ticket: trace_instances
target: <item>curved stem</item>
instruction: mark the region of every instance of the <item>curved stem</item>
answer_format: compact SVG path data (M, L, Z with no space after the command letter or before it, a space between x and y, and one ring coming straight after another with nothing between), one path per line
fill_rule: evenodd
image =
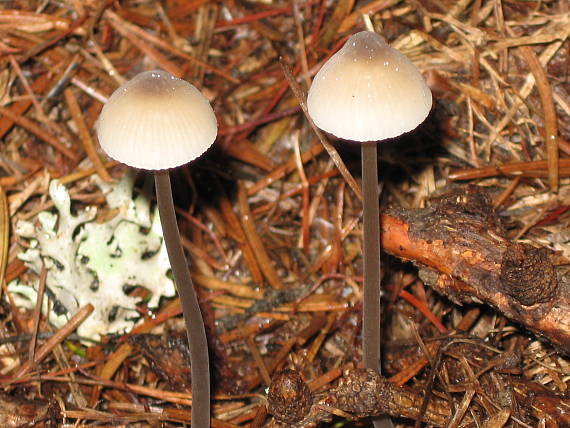
M381 276L380 253L380 229L377 145L376 143L363 143L361 149L363 204L363 246L364 268L363 315L363 358L365 367L381 372L381 331L380 286ZM381 416L373 419L374 427L379 428L389 428L394 426L388 416Z
M167 250L176 286L180 299L188 337L191 365L192 399L191 427L196 428L205 428L210 426L210 374L207 342L204 325L197 298L183 251L176 219L172 195L169 171L155 171L155 180L158 208Z

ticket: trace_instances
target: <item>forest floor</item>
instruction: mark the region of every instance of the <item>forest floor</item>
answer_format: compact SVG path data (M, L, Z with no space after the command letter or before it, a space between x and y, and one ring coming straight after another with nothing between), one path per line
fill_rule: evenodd
M220 130L213 149L172 175L179 225L205 320L213 368L212 427L371 427L370 415L390 413L396 426L487 427L570 427L570 294L568 270L570 255L570 7L568 1L456 0L316 0L264 1L226 0L30 1L0 1L0 171L0 427L184 426L190 422L191 400L189 360L180 305L173 291L156 222L151 177L108 159L99 148L94 126L103 105L117 87L141 71L163 69L192 83L212 102ZM425 78L435 98L430 116L414 131L378 146L381 189L383 376L362 369L362 214L359 146L329 136L316 137L283 71L290 69L303 97L318 69L353 33L372 28L413 61Z

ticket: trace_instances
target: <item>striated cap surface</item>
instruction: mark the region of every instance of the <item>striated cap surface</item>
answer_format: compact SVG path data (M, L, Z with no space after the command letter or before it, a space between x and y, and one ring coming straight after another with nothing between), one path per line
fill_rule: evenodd
M193 85L162 70L157 70L140 73L115 91L104 106L97 123L96 128L100 145L111 158L136 168L155 170L173 168L189 162L203 154L213 143L217 134L217 122L209 101Z
M351 36L342 48L325 63L315 77L309 91L307 103L310 116L318 127L338 137L360 142L381 140L398 136L415 128L427 117L432 105L432 95L420 72L406 56L389 46L381 36L373 32L364 31Z

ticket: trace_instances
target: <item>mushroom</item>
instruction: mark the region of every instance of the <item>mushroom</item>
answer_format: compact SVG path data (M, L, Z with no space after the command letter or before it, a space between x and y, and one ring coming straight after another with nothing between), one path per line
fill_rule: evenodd
M168 254L176 286L179 294L188 337L191 363L192 400L192 413L191 422L193 427L210 427L210 377L207 341L201 312L182 247L173 204L169 170L189 162L201 155L211 146L217 136L217 121L208 100L191 84L164 71L158 70L140 73L115 91L104 106L96 126L100 145L110 157L131 167L154 171L158 209Z
M380 244L379 199L376 142L396 137L415 128L427 117L432 105L432 95L420 72L406 56L389 46L381 36L371 31L364 31L351 36L342 48L327 61L316 75L309 91L307 102L309 114L318 127L340 138L361 143L363 201L364 271L363 322L363 358L366 368L380 370Z

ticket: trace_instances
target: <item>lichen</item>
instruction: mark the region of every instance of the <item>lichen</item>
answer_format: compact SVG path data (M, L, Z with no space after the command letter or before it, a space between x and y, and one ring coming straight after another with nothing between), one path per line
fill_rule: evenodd
M16 234L28 241L31 247L19 255L29 268L39 275L43 265L48 269L46 283L47 294L55 303L49 313L49 321L59 328L80 308L89 303L94 305L94 312L78 328L78 335L98 341L101 335L126 332L134 326L139 318L136 308L141 299L127 294L136 286L145 288L152 294L147 303L149 307L156 307L161 297L172 297L175 293L174 285L168 274L170 267L157 210L151 214L150 201L141 194L133 198L133 176L129 175L116 184L110 185L96 179L97 184L105 194L108 206L116 213L111 219L100 223L95 221L97 209L91 206L73 215L71 209L71 200L67 189L56 180L52 180L49 187L49 193L57 212L46 211L39 213L34 221L19 221L16 227ZM28 285L15 281L8 286L19 305L30 308L35 305L37 283Z

